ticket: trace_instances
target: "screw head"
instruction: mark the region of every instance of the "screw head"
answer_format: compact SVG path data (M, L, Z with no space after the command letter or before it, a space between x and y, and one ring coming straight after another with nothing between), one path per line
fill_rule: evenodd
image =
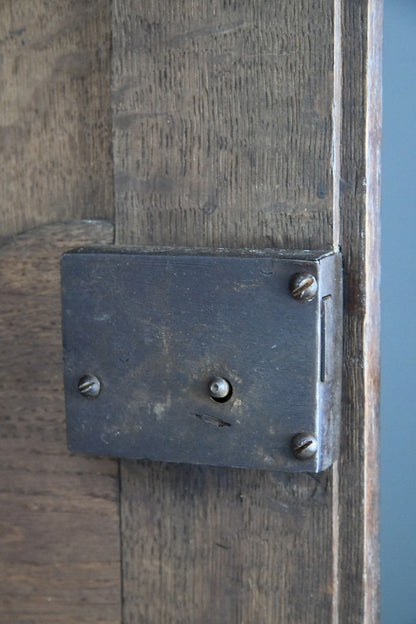
M229 382L225 379L220 377L217 377L210 381L209 388L209 393L212 398L216 400L226 399L231 393L231 386Z
M314 435L310 433L304 432L300 432L293 437L291 441L291 447L292 451L296 458L300 460L304 460L313 458L316 454L318 449L318 444L316 439Z
M89 374L81 377L78 383L78 389L81 394L86 397L96 397L99 395L101 388L101 384L98 378L93 375Z
M304 273L297 273L291 277L289 286L290 290L293 297L301 301L310 301L316 296L317 292L317 280L313 275Z

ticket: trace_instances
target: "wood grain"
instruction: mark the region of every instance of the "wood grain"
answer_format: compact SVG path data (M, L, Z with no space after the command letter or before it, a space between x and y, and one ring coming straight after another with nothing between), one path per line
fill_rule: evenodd
M378 622L379 563L378 558L378 421L379 399L379 323L380 237L379 222L381 155L381 51L382 5L380 0L343 3L342 32L344 67L342 109L341 194L340 198L341 236L345 267L343 415L342 450L339 472L339 504L338 511L340 520L339 567L339 615L341 623L350 624L361 622L368 624Z
M136 0L114 0L112 97L113 103L115 195L118 241L127 243L223 246L327 249L333 246L332 114L334 73L334 9L324 0L304 0L297 2L186 0L143 2Z
M341 242L345 272L344 404L341 459L334 469L318 476L279 474L128 462L121 466L122 579L119 574L118 477L116 462L71 456L65 450L61 378L58 260L61 251L84 242L111 241L111 227L94 223L51 226L11 240L7 237L42 223L77 217L109 217L113 214L109 96L110 4L107 0L31 0L6 0L0 4L0 51L3 71L0 170L0 236L6 244L0 251L0 406L1 412L0 515L0 621L21 623L120 622L121 583L123 587L123 624L254 624L377 623L378 595L377 510L378 306L378 245L381 4L380 0L273 2L186 0L143 2L136 0L112 0L114 158L117 240L121 243L330 248Z
M113 227L108 222L88 222L47 226L12 239L0 249L0 415L0 586L0 622L21 624L120 623L120 587L118 491L118 466L116 461L73 456L67 451L64 416L60 324L60 283L59 260L64 250L81 244L112 243Z
M106 0L54 0L3 0L0 4L0 54L2 78L0 93L0 238L22 232L41 224L86 217L113 218L110 97L110 3Z
M327 2L218 2L177 0L168 4L162 1L115 0L113 15L113 99L116 241L122 243L242 247L333 248L337 243L337 212L334 208L333 176L334 154L332 114L336 94L334 28L334 10ZM337 496L330 471L317 476L276 474L123 461L121 468L121 502L123 577L123 623L240 624L330 622L334 611L334 548L338 522L333 510Z

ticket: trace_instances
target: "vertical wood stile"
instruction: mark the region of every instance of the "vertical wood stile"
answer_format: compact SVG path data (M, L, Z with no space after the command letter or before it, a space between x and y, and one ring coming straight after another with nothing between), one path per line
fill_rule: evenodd
M377 345L377 228L378 192L380 3L372 0L355 3L306 0L300 2L162 1L114 0L112 82L116 240L120 244L333 249L342 246L345 272L345 359L342 457L333 469L319 475L297 475L125 461L121 462L121 519L123 598L123 622L253 623L374 622L377 616L376 477L375 466L378 362Z

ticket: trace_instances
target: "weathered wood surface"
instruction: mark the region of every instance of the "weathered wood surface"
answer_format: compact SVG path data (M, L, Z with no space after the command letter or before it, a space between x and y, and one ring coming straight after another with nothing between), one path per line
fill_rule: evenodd
M379 397L379 313L380 243L379 220L381 157L381 50L382 4L380 0L361 0L357 2L344 2L342 17L343 76L340 206L341 226L341 245L344 256L345 272L343 405L341 459L339 465L339 501L334 513L339 513L339 564L338 585L340 624L352 624L359 622L372 623L378 621L379 562L378 557L378 419Z
M146 4L135 0L115 0L113 24L113 101L116 238L118 243L161 244L184 244L193 246L333 248L338 242L334 232L337 219L333 198L333 150L332 115L335 83L334 11L328 2L194 2L178 0L167 5L161 0ZM290 475L185 466L121 462L121 512L124 624L147 622L192 624L330 622L334 609L333 551L337 520L333 513L333 479L330 471L320 475Z
M112 78L115 192L118 240L124 243L203 245L327 249L333 246L332 163L331 159L334 52L333 6L325 0L304 0L297 2L186 0L143 2L136 0L114 0Z
M66 450L62 372L62 352L60 330L60 283L59 260L63 251L74 246L113 241L113 226L104 222L80 222L72 224L45 226L11 240L0 249L0 484L0 622L20 624L120 623L120 561L118 499L118 466L117 461L73 456Z
M354 3L298 2L172 2L141 3L136 0L113 0L113 101L116 240L121 243L267 247L336 248L339 242L345 255L346 291L344 401L342 459L333 469L317 477L126 462L121 463L121 507L124 622L247 623L377 622L376 468L378 355L377 350L378 229L379 63L381 2L369 0Z
M57 257L63 250L81 243L111 237L108 227L97 224L51 227L12 240L0 251L1 307L0 391L1 409L0 535L1 621L23 623L120 622L120 581L124 586L123 623L244 624L340 622L349 624L377 622L377 532L378 234L379 58L381 4L379 0L253 2L113 0L113 98L115 189L119 243L332 248L340 242L345 262L345 359L342 455L337 467L318 477L126 462L121 467L122 580L119 575L116 463L70 456L66 451L63 424ZM106 0L76 1L7 0L0 5L0 40L3 68L0 173L0 237L6 237L46 221L112 215L111 144L109 103L110 7Z
M68 221L77 218L113 218L110 97L110 3L106 0L54 0L1 0L0 5L0 50L1 68L0 111L0 239L48 222Z

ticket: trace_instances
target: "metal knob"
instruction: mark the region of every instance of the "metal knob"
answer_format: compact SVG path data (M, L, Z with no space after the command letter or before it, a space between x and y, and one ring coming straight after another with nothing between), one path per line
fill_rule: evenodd
M225 379L220 377L216 377L210 382L209 387L209 393L212 398L216 400L226 400L231 394L231 386L229 382Z

